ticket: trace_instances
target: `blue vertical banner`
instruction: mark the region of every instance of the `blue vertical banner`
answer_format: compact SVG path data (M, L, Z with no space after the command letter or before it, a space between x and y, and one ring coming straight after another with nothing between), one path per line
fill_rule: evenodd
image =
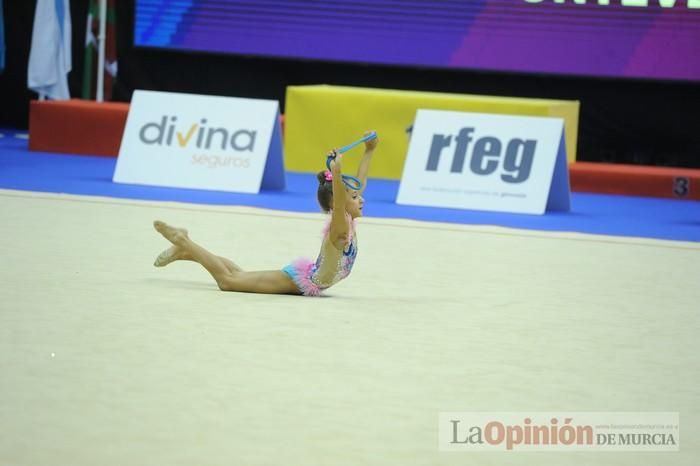
M38 93L42 98L46 97L55 100L70 98L67 76L72 67L71 48L71 28L70 5L69 0L37 0L28 69L28 88Z

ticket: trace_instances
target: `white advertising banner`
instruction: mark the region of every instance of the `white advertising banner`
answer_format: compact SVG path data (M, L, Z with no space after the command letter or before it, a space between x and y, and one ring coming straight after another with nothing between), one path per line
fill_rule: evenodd
M149 91L138 90L134 92L114 174L113 181L119 183L250 193L258 193L261 187L269 189L283 189L285 185L278 101Z
M570 195L563 120L558 118L500 115L419 109L417 113L397 198L399 204L519 213L542 214L547 210L570 210Z

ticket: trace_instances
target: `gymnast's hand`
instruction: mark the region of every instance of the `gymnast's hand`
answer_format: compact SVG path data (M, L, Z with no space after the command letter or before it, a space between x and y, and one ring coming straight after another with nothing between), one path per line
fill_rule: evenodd
M376 147L378 143L378 136L370 140L366 141L365 142L365 152L369 152L373 151ZM373 132L372 131L368 131L364 133L364 136L366 136Z
M327 156L329 160L329 165L331 172L334 176L341 174L341 162L342 154L338 153L337 149L332 149L334 150L329 151Z

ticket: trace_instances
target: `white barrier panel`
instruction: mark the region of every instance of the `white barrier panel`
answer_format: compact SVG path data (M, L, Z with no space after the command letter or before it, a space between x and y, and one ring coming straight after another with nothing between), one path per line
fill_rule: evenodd
M261 189L284 189L285 184L278 101L146 91L135 91L132 100L113 178L113 182L146 185L251 193L257 193Z
M535 214L542 214L547 210L570 210L570 195L563 120L558 118L516 116L419 109L417 113L397 198L398 204Z

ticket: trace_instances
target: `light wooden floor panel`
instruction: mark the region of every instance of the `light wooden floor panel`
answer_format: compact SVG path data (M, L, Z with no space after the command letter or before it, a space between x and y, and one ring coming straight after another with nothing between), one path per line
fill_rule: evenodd
M205 271L194 263L176 263L159 270L150 264L167 243L150 226L155 218L188 228L193 239L249 269L279 268L300 255L316 257L323 216L234 207L218 207L0 191L0 255L0 464L6 465L431 465L585 465L696 465L699 459L700 409L698 358L700 351L700 244L369 218L358 221L359 255L352 275L319 299L219 292ZM678 411L681 416L681 453L442 453L437 448L438 414L444 411Z

